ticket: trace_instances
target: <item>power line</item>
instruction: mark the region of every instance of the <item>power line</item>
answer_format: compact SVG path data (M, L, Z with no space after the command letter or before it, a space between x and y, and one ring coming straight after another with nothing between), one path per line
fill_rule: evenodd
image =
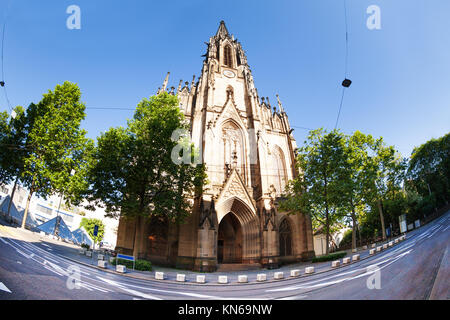
M345 32L345 49L344 76L344 80L342 83L343 88L337 117L334 130L335 129L336 131L338 124L343 104L345 93L346 88L350 87L351 83L351 82L348 78L347 80L348 66L348 56L349 50L348 45L349 41L348 30L348 26L347 9L346 0L342 0L344 1L344 10Z
M8 16L9 11L11 6L11 0L8 2L8 6L4 12L5 12L4 16L4 20L2 34L1 55L1 74L2 78L0 82L0 85L3 87L6 101L10 112L12 112L11 104L9 100L5 83L4 70L4 53L5 33Z

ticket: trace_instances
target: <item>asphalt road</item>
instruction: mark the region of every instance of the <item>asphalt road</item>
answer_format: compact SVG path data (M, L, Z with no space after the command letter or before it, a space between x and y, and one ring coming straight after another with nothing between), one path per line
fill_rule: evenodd
M223 299L227 300L306 299L439 299L449 300L450 296L449 288L450 268L448 251L450 235L450 212L435 221L408 234L406 240L388 249L355 263L325 272L316 274L263 283L231 284L224 285L214 284L201 285L190 283L181 284L170 281L141 280L107 272L68 260L58 254L57 248L48 243L21 238L0 225L0 300L50 299L115 300L149 299L156 300Z

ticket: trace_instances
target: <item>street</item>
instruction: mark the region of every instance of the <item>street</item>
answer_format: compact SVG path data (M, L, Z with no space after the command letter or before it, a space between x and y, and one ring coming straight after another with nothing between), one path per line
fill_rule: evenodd
M303 271L300 277L290 278L288 273L284 280L261 282L250 281L246 284L231 283L225 285L209 282L203 285L190 282L178 283L171 281L142 280L108 272L69 260L58 253L58 248L42 241L34 242L19 239L4 227L0 225L0 300L7 300L45 300L49 299L102 300L122 300L143 299L158 300L175 299L180 300L197 299L231 300L246 299L287 299L291 300L304 299L442 299L446 300L450 299L449 286L450 270L448 249L450 236L450 212L432 222L406 235L406 240L372 256L361 252L361 260L335 269L306 276ZM267 279L273 280L272 273L262 269L259 273L267 273ZM374 280L375 286L370 289L368 283L378 275L379 279ZM81 271L78 277L76 271Z

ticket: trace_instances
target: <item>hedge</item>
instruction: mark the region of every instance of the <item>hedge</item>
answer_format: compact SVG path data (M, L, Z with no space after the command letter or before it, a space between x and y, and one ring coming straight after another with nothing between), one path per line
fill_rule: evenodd
M142 271L152 271L152 266L151 262L144 260L136 260L135 263L135 270ZM116 265L117 263L121 265L125 265L128 269L132 269L133 267L133 261L132 261L121 259L114 258L111 263L112 265Z
M347 254L347 252L343 251L342 252L338 252L313 258L312 261L313 263L320 262L330 261L342 258L346 256Z

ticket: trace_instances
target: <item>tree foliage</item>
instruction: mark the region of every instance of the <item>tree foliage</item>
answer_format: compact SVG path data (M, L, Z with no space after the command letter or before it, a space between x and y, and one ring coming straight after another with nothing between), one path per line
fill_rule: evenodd
M326 247L327 253L329 248L331 229L340 219L339 213L340 189L340 171L335 169L343 167L344 157L344 135L338 131L334 131L327 133L321 129L311 131L304 146L300 148L296 161L297 167L301 173L298 177L288 184L287 191L287 199L281 203L281 208L290 211L308 213L312 218L313 224L323 226L326 236Z
M24 227L32 194L45 198L53 194L64 194L66 201L75 203L80 200L81 191L86 188L85 175L89 161L89 155L93 148L93 142L85 137L86 131L80 128L81 122L85 117L85 105L80 101L81 92L77 85L69 82L65 82L61 85L57 85L53 91L49 90L38 104L31 104L27 111L28 122L27 120L28 129L24 144L23 166L20 170L20 181L29 191L22 227Z
M105 227L104 223L100 219L90 218L82 218L79 228L83 227L94 242L98 244L98 243L102 241L104 237ZM97 236L94 236L94 229L97 224L98 228Z
M156 216L164 216L172 220L182 220L189 212L190 206L185 196L192 194L195 186L201 184L204 177L204 166L193 166L189 164L175 164L171 158L171 152L178 142L172 139L172 134L175 130L185 127L184 118L178 107L178 101L176 97L165 93L140 101L132 120L128 120L128 127L111 128L100 136L94 158L94 163L90 172L91 184L89 199L97 205L105 207L105 211L111 216L143 217Z
M437 139L432 139L413 150L409 164L407 175L409 180L408 186L410 190L413 190L423 197L427 197L429 202L434 202L435 206L447 205L450 197L450 133L449 133Z

